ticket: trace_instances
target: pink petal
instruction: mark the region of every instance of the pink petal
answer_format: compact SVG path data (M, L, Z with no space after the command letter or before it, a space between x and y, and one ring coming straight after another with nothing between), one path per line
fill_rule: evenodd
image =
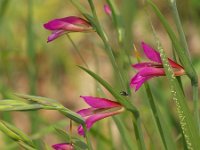
M112 13L109 5L107 4L104 5L104 10L107 15L111 16Z
M121 106L118 102L116 102L103 98L94 97L90 96L79 96L84 99L85 102L89 105L94 108L111 108Z
M72 31L79 31L86 30L86 29L91 27L91 24L87 21L81 18L73 16L69 16L71 17L68 17L57 19L52 20L42 26L45 26L43 27L49 30L60 30L60 29Z
M108 113L96 114L92 115L91 117L87 118L85 124L86 122L86 126L88 130L89 130L96 121L103 119L107 117L115 115L121 112L106 112ZM81 125L78 127L78 131L79 135L83 135L84 137L84 130L82 126Z
M141 76L145 77L152 76L164 76L165 74L165 72L163 68L157 68L149 67L145 67L147 68L142 68L144 69L140 70L138 74Z
M89 116L95 113L93 112L99 108L86 108L88 109L83 109L78 111L77 113L83 117Z
M143 84L144 83L151 78L153 77L145 77L141 79L140 82L138 82L135 86L135 93Z
M133 85L131 86L132 88L135 83L136 84L141 81L144 77L142 77L138 72L136 75L132 77L130 84L131 85Z
M144 68L137 73L131 80L130 85L130 87L134 87L135 89L136 92L142 85L142 84L151 78L159 76L164 76L165 74L165 72L163 68L155 68L151 67L148 67Z
M43 27L49 30L57 30L62 29L63 26L65 26L65 22L58 20L60 19L57 19L50 21L42 26L45 26Z
M158 63L162 63L160 56L160 54L158 52L148 45L146 43L142 42L142 47L146 56L151 60Z
M52 147L56 150L74 150L73 146L69 143L60 143L58 144L52 145Z
M143 83L147 81L148 79L153 78L151 76L147 77L140 76L139 73L137 74L131 79L130 86L131 88L135 88L135 92L136 91L141 87Z
M63 35L65 32L64 30L55 30L55 32L54 30L50 36L48 36L48 38L47 42L50 42Z
M86 20L79 17L74 16L70 16L68 17L62 18L59 20L73 24L78 24L87 26L91 26L91 24Z
M183 69L183 67L172 60L168 58L170 64L173 68L182 69Z
M138 70L140 70L144 68L149 67L156 66L157 64L150 62L145 62L141 63L133 64L132 67Z
M82 125L80 125L77 130L79 135L85 136L84 130Z

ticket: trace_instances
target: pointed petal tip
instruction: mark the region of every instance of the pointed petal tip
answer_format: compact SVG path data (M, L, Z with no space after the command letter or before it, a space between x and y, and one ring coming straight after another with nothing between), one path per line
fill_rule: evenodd
M134 92L137 92L139 88L137 88L137 85L132 83L130 83L130 87L134 89Z
M158 52L153 48L149 45L143 42L142 43L142 47L145 54L147 58L149 58L151 61L159 63L162 63L160 56L160 53Z
M109 100L110 99L96 97L90 96L81 96L81 99L82 97L84 101L89 105L94 108L111 108L121 106L121 104L115 101Z
M85 136L84 130L82 126L83 125L80 125L77 130L79 135L84 136Z

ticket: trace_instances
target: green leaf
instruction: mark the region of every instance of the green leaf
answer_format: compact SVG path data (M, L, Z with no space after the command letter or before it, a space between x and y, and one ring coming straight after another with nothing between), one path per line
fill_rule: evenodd
M9 100L5 99L7 100L0 100L0 111L26 111L35 110L42 109L43 107L43 105L37 104L30 104L17 100Z
M15 94L17 97L25 100L30 101L44 105L49 106L54 106L58 107L61 106L62 108L62 105L57 101L49 98L37 96L28 95L22 94Z
M87 144L82 141L78 139L77 139L73 141L73 144L76 150L84 150L88 149L88 148Z
M58 101L51 99L45 97L35 96L20 94L16 94L17 97L18 95L18 97L26 100L31 101L35 103L38 103L43 105L43 109L52 110L57 110L64 115L76 122L81 124L85 124L85 123L82 117L78 114L65 107L59 103L58 102Z
M26 150L36 150L38 149L34 148L27 144L21 141L19 141L18 144Z
M63 114L64 115L76 122L80 124L85 124L84 119L78 114L65 107L59 103L55 100L44 97L27 95L21 94L16 94L17 97L21 99L26 100L32 103L21 102L23 101L17 100L1 100L0 103L0 111L26 111L42 109L51 110L56 110Z
M56 131L62 139L66 141L67 143L70 142L70 135L67 134L66 131L63 130L58 128L55 128Z
M56 109L61 112L59 113L61 113L69 118L77 123L84 125L85 123L84 119L78 114L64 107L62 108Z
M25 134L20 130L14 126L6 122L1 120L0 123L0 130L6 134L8 136L15 141L19 142L20 141L21 141L27 144L32 147L34 147L34 145L31 139Z

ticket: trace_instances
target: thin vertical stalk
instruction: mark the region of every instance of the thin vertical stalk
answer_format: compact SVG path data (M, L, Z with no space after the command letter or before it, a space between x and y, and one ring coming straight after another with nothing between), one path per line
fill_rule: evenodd
M36 92L36 76L35 59L36 55L35 52L35 48L34 44L35 44L34 38L33 27L33 2L32 0L28 0L28 8L27 25L27 53L29 61L29 78L30 92L31 94L35 94Z
M100 70L99 62L96 51L95 52L94 48L92 48L92 52L93 56L95 63L94 61L95 65L95 66L97 74L99 74ZM105 94L102 89L99 83L95 81L96 95L97 96L101 96L105 97Z
M184 48L185 51L188 56L189 59L191 60L191 59L190 55L189 50L185 36L182 26L180 19L179 14L177 9L176 0L170 0L171 8L172 8L172 12L176 26L176 28L178 32L181 44Z
M28 71L29 81L30 89L29 93L32 94L36 94L36 74L35 59L36 55L35 50L35 45L34 47L35 41L34 42L33 18L33 0L28 0L28 6L27 23L27 53L29 61L28 68L29 69ZM38 130L39 122L40 119L39 118L38 112L33 111L35 112L30 112L31 124L31 132L34 133ZM42 149L41 143L42 142L38 140L34 142L37 145L38 149Z
M86 126L84 125L82 125L84 129L85 134L85 138L88 146L88 150L93 150L89 137Z
M118 10L114 1L115 0L107 0L107 2L109 5L111 9L112 13L112 18L114 26L117 31L118 41L119 46L118 46L120 51L119 52L119 59L121 59L119 65L120 66L119 69L120 69L119 72L123 72L123 77L126 82L127 91L131 96L131 91L128 80L127 70L125 70L123 66L128 64L127 63L127 62L122 58L127 57L128 61L128 63L131 67L132 62L131 64L130 50L129 47L124 43L126 43L125 34L125 29L126 29L122 22L123 22L122 17Z
M191 87L194 89L192 89L193 93L193 101L194 113L194 117L196 122L198 126L199 133L200 135L200 125L199 110L199 106L198 91L198 85L196 86Z
M66 34L66 35L74 48L76 52L80 58L81 60L88 69L89 67L86 62L84 58L80 52L80 50L79 49L73 41L70 35L68 34Z
M116 62L115 58L113 54L113 51L109 44L108 39L99 22L96 12L94 5L93 0L88 0L89 3L92 11L93 17L94 17L96 30L98 34L102 40L104 44L106 51L109 57L111 62L114 69L114 70L118 76L120 80L121 87L124 89L126 89L126 82L124 80L122 73L121 73L119 68Z
M142 132L141 124L141 120L140 117L139 112L135 112L131 114L133 114L133 124L135 132L136 139L137 141L138 149L141 150L146 150L145 144Z

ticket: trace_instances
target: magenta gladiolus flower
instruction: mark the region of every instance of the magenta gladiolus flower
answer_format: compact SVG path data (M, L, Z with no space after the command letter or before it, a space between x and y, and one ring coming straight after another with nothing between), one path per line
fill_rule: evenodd
M109 5L107 4L104 5L104 10L107 15L111 16L112 13Z
M74 16L68 16L70 17L61 18L52 20L47 23L46 23L43 25L45 29L53 31L52 32L52 34L48 37L48 41L47 42L53 41L55 39L61 36L66 33L73 32L77 32L90 31L92 30L92 26L91 25L88 21L78 17Z
M81 96L86 103L92 107L85 109L83 109L77 112L79 114L85 119L87 129L90 129L95 122L97 121L105 118L111 116L121 113L123 110L124 112L124 108L120 103L116 102L103 98L94 97L88 96ZM78 133L81 135L84 135L84 131L82 125L80 125L78 129Z
M74 148L72 144L70 143L61 143L57 144L51 146L56 150L74 150Z
M144 82L154 77L164 76L166 75L164 70L160 55L160 53L159 53L148 45L146 43L142 42L142 47L146 56L151 60L151 62L147 62L139 63L132 65L138 72L131 80L130 85L131 87L135 87L135 91L136 91L141 87ZM171 66L174 72L175 76L180 76L184 74L185 74L184 68L183 67L172 60L168 58L169 63Z

